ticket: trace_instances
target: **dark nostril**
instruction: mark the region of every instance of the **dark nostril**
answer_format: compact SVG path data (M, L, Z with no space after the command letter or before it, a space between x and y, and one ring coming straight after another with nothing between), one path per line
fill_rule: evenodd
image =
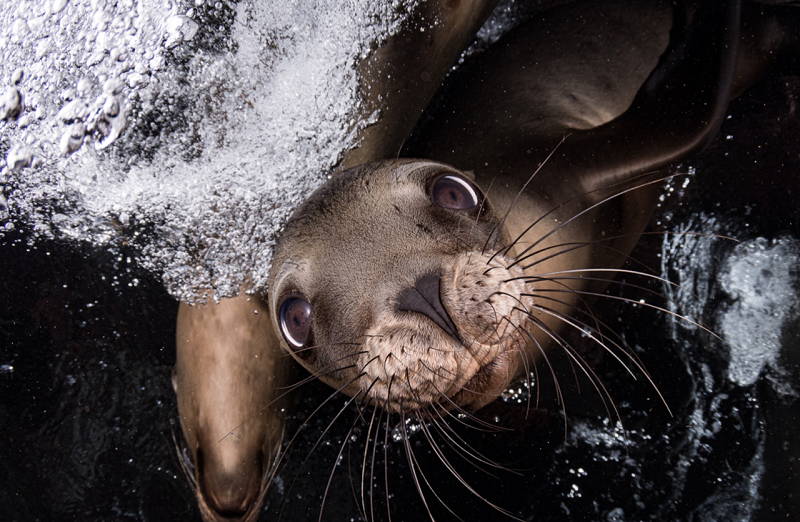
M436 273L427 273L417 279L413 287L402 290L398 295L396 309L400 311L408 311L421 313L431 319L452 337L460 343L462 342L458 335L456 327L450 318L440 299L440 275Z

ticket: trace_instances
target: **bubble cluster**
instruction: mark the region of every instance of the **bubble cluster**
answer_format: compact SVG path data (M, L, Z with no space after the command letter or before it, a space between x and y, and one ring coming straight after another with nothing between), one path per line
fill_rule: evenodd
M90 242L102 247L125 243L139 248L138 263L161 274L166 287L175 297L189 301L233 295L244 286L265 287L275 237L294 208L329 175L369 120L361 115L357 62L399 25L412 9L413 2L400 3L319 1L312 10L304 3L150 0L24 0L0 4L0 133L0 187L7 206L1 219L26 222L38 235Z

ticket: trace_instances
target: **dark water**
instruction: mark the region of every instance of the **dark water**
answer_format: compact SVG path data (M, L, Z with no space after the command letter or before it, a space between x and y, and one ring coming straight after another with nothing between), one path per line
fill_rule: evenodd
M515 429L504 433L455 428L475 450L518 471L490 470L496 477L483 473L445 448L450 460L479 493L522 520L654 521L793 520L800 511L800 410L797 399L800 326L797 253L800 230L800 121L796 113L800 79L773 77L734 103L719 138L700 156L677 170L696 169L686 189L680 179L652 224L653 231L695 231L708 236L647 236L633 257L661 272L692 293L671 293L714 333L739 332L745 343L727 342L646 307L612 302L597 304L599 316L614 328L643 362L672 414L640 371L635 380L615 361L582 339L574 339L606 386L622 419L607 415L597 393L583 384L579 396L565 360L557 363L567 402L567 425L552 399L552 387L542 374L540 409L525 418L525 407L504 403L492 404L483 417ZM104 252L53 241L33 243L21 229L0 244L0 452L2 520L200 520L191 491L181 473L172 441L178 415L169 379L174 357L174 320L177 308L155 277L134 268L123 244ZM361 520L354 496L359 496L366 427L358 422L338 466L333 465L358 415L352 405L341 415L306 462L302 463L346 400L335 397L299 434L266 504L263 520L317 520L330 472L336 470L322 516L323 520ZM437 495L463 520L507 520L451 477L420 431L409 438L421 471L416 476L436 520L455 519L437 499ZM375 453L374 517L388 520L384 468L387 464L391 520L413 520L428 517L400 442ZM286 431L289 437L331 391L322 385L310 385L300 391ZM623 295L654 301L627 279ZM673 292L659 282L650 284L656 292ZM737 283L755 280L739 292ZM733 236L744 245L718 237Z

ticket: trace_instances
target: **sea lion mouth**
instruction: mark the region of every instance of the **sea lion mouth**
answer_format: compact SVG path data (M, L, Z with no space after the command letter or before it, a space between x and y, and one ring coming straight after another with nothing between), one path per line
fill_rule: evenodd
M526 293L522 270L503 257L477 252L465 252L453 256L449 268L425 273L417 278L413 286L400 291L395 306L380 313L367 332L361 363L363 374L359 384L366 402L378 404L393 412L418 411L423 414L432 407L449 410L456 408L475 409L493 400L515 376L525 345L523 333L533 301Z

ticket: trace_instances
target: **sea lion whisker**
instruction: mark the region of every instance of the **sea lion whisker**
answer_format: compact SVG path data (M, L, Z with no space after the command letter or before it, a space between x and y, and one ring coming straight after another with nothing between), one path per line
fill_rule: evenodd
M345 446L349 446L350 440L350 436L352 433L359 418L362 418L360 411L353 419L351 426L343 440L338 453L335 459L323 494L318 521L322 522L322 516L328 492L329 492L332 481L334 475L340 459L344 450ZM340 411L344 411L348 404L346 404ZM350 481L352 487L352 478ZM358 396L357 395L353 397L353 399Z
M347 387L361 378L364 374L359 374L334 391L313 410L298 428L292 438L285 446L284 451L279 460L282 460L288 453L289 449L302 431L307 426L311 420L328 402L340 393ZM304 466L319 443L347 406L355 400L358 395L357 393L347 401L342 409L335 416L320 436L305 458L286 493L280 511L279 518L282 513L291 490Z
M520 197L524 192L529 184L549 161L562 144L564 143L569 136L569 134L565 134L562 138L559 143L555 145L546 157L537 167L518 192L507 210L499 224L496 228L498 232L492 245L492 249L495 250L497 242L500 238L500 234L510 213ZM492 232L487 239L487 245L488 243L488 239L491 238ZM484 244L484 253L487 246Z
M537 292L559 292L566 293L571 292L594 297L612 299L628 303L633 305L646 307L670 315L688 323L702 330L711 335L724 343L726 341L703 324L698 322L692 318L653 304L621 296L617 296L581 290L576 290L542 289L537 289Z
M417 490L420 497L431 521L436 522L425 496L422 490L417 473L418 468L428 486L439 501L457 518L461 520L447 505L443 503L431 486L421 469L412 449L405 424L405 412L402 411L402 404L401 407L401 420L400 424L403 435L403 443L409 466L410 471Z
M575 362L578 367L588 379L600 398L607 415L609 419L616 418L622 430L624 443L627 448L627 434L622 417L613 398L600 377L597 374L575 350L569 343L558 343L562 347L569 358ZM653 387L670 415L672 414L663 396L658 388L649 376L643 369L639 363L628 354L631 360L646 376L648 381ZM613 353L597 339L593 338L594 341L602 346L630 373L630 369ZM612 417L609 404L615 415Z
M566 277L548 277L548 281L566 281L570 280L589 281L593 281L602 282L606 284L612 284L632 288L662 299L673 305L677 308L681 308L681 305L674 300L666 296L660 292L644 286L624 281L620 281L613 279L586 277ZM644 304L643 300L628 299L630 303ZM540 289L539 292L546 292L555 290L544 289ZM704 324L702 327L705 331L710 331ZM678 315L683 319L691 316L686 315L684 316ZM681 286L675 285L680 290L684 290ZM640 274L633 272L638 275L647 276L647 274ZM577 307L572 308L576 310L581 310ZM576 290L577 293L583 293L579 290ZM661 280L661 278L655 278L653 279Z
M629 352L607 337L603 332L603 326L608 331L615 331L603 323L593 314L592 307L583 301L582 293L571 288L557 278L548 278L543 280L556 283L562 287L562 291L577 296L585 305L586 310L570 303L565 302L543 294L549 289L538 289L536 293L523 293L522 295L531 297L537 300L545 299L567 307L579 313L587 314L591 317L595 325L594 329L585 323L581 322L583 326L582 330L587 329L592 330L602 339L606 339L621 351L627 354L631 360L636 359L636 364L639 369L649 377L641 361L637 356L632 356ZM537 308L540 312L544 311L556 312L553 309L539 305ZM563 313L556 316L551 313L550 315L563 320ZM528 311L528 316L532 318L532 314Z
M539 305L537 309L549 315L558 319L567 325L582 333L594 342L600 346L620 364L621 364L632 378L636 380L635 374L621 358L617 355L616 351L608 347L603 341L601 335L595 335L597 332L583 323L579 323L571 319L567 316L551 308ZM574 352L574 350L568 342L559 343L563 348L568 348ZM639 369L643 371L639 363L628 355L630 359L635 365ZM583 363L583 359L575 354ZM534 318L530 314L529 318Z
M457 422L473 430L482 431L492 433L503 431L514 431L509 428L494 425L483 420L476 416L472 413L465 410L440 390L434 386L434 388L452 407L452 411L445 408L442 404L437 405L440 407ZM484 426L489 429L482 429L471 425L465 422L457 416L452 414L454 411L463 416L474 421L478 424Z
M486 433L497 433L514 431L514 429L492 424L474 415L464 411L452 410L446 408L441 404L430 404L431 408L441 407L441 411L434 410L437 416L441 418L441 413L442 412L456 422L469 429ZM461 419L459 416L471 419L481 426L484 426L486 429L470 424ZM448 423L442 418L444 425L452 430Z
M661 395L657 387L653 382L649 373L638 355L627 347L627 343L616 333L614 329L597 318L590 307L586 310L574 305L553 297L540 294L536 296L538 300L547 300L558 304L570 308L577 313L587 315L591 318L595 326L593 327L575 318L574 319L581 329L582 333L586 335L586 331L590 331L611 344L622 353L624 353L647 378L656 391ZM605 334L604 332L611 332L620 340L621 345ZM555 312L548 307L541 307L541 311L549 310ZM604 349L609 350L601 343L599 343ZM669 412L669 407L666 405Z
M423 360L419 360L420 364L427 370L431 373L435 375L440 376L445 379L448 378L443 375L438 374L437 371L431 368ZM457 375L451 371L445 368L441 367L440 366L439 370L443 370L445 373L449 374L454 378L448 380L452 381L450 382L455 382L455 378ZM420 372L414 372L415 375L420 375Z
M428 423L422 423L421 428L432 447L436 446L433 435L429 427L432 425L438 434L439 432L444 439L444 443L462 459L486 475L498 480L501 478L476 463L479 462L491 467L508 471L520 475L522 474L510 470L503 465L492 461L473 448L468 444L451 429L450 430L460 441L455 440L445 429L447 423L441 416L437 419L432 417L427 417ZM434 451L443 462L447 460L442 449L437 447Z
M639 233L621 234L599 238L592 241L572 242L566 242L553 245L527 253L525 256L517 260L518 263L549 250L568 246L571 247L559 251L544 258L539 259L528 265L522 266L523 270L526 270L541 263L553 258L582 248L595 247L603 249L620 255L626 260L647 269L651 273L655 274L657 271L632 257L625 251L605 244L609 242L621 239L636 238L646 235L664 235L669 233L660 231Z
M669 407L659 388L655 383L639 357L634 353L624 348L606 336L598 329L596 330L584 324L574 323L568 320L566 316L546 307L540 307L540 310L553 316L556 317L566 324L572 326L580 331L600 346L620 363L636 381L636 377L628 366L619 358L614 350L612 350L595 335L606 339L628 358L643 375L656 392L670 415L673 415ZM630 299L620 299L633 304L643 304L655 309L667 312L665 309ZM562 302L548 297L540 295L539 298L551 300L563 304ZM677 314L673 314L682 319L691 322L690 320ZM547 290L555 292L566 292L562 290ZM705 330L705 327L692 323L694 324ZM602 325L607 327L610 331L614 331L605 325Z
M607 236L586 242L578 242L562 243L527 253L523 259L519 259L518 262L551 249L559 248L563 246L573 245L573 248L563 250L551 256L539 260L522 268L526 270L538 264L558 255L565 254L577 249L585 247L599 247L621 255L628 261L638 265L646 269L650 273L654 275L658 272L621 250L604 244L615 240L652 235L665 236L673 234L706 237L711 237L738 242L735 238L714 234L709 234L685 232L650 231L641 233L621 234L611 236ZM674 284L665 280L666 283Z
M431 434L423 422L420 419L421 429L431 448L448 471L471 493L489 506L512 519L522 521L522 520L516 517L509 511L495 504L477 492L462 476L449 461L444 453L435 442ZM455 516L461 520L442 500L431 486L420 467L420 472L431 490L442 505ZM486 471L479 467L473 462L469 462L478 469L485 472ZM490 473L486 472L490 477L498 478Z
M375 497L374 492L374 485L376 481L375 476L375 465L377 453L378 443L381 426L382 426L381 419L384 413L386 413L388 418L389 414L387 410L376 405L375 408L380 411L376 425L375 434L373 441L373 446L370 467L370 518L372 522L375 520L374 507L374 501ZM384 443L384 450L386 446L386 440ZM386 485L388 491L388 482Z
M338 367L332 370L327 370L323 369L313 373L297 382L287 386L277 387L277 389L283 389L289 392L296 390L297 388L321 377L329 375L344 369L354 368L358 365L355 363L346 367Z
M328 372L321 372L311 375L292 385L283 387L276 387L277 391L283 389L285 391L260 408L231 430L217 442L220 443L225 440L228 436L233 435L235 431L260 414L267 408L280 400L290 393L297 390L302 386L317 379L322 376L328 375L342 370L343 368L338 368ZM344 368L355 368L355 364Z
M432 369L425 365L423 361L419 361L421 365L425 367L426 370L446 380L448 377L438 374ZM490 397L494 397L494 394L483 393L470 390L466 390L475 395ZM436 388L434 383L430 383L439 394L443 396L447 396L437 388ZM413 371L412 374L416 376L420 375L420 371ZM406 377L409 378L409 371L410 370L406 369ZM451 379L451 382L456 382L455 379ZM409 388L413 391L413 390L409 384Z
M557 402L562 405L564 416L565 437L566 437L567 423L566 403L557 376L544 348L534 336L529 332L527 328L521 327L522 332L532 341L543 358L554 382L554 387L556 392ZM557 343L559 343L555 336L555 332L550 328L534 317L534 322L539 330L548 336Z
M193 471L194 465L190 460L190 456L185 453L186 449L186 445L178 441L174 425L170 425L171 434L176 452L178 464L188 481L193 493L196 493L197 489L197 480Z
M519 354L525 373L525 377L528 389L530 390L532 385L530 381L530 369L525 352L524 347L520 346L515 338L511 337L515 348ZM501 295L505 294L522 305L524 309L523 313L527 315L529 314L527 307L521 300L508 293L498 291L491 295ZM507 322L519 333L519 329L508 316L503 315L501 319ZM530 409L530 395L528 393L526 411L526 420ZM500 321L498 321L494 329L499 339L502 339L498 330ZM493 304L490 301L489 303L497 316L496 310ZM537 408L538 406L539 396L538 387L537 390ZM521 309L515 307L512 311Z
M638 237L642 234L627 234L623 235L611 236L591 241L571 242L565 242L528 252L527 254L514 261L521 266L524 271L554 258L585 248L599 248L616 254L620 254L626 260L642 266L652 272L656 272L634 258L633 258L625 252L617 248L604 244L611 241L633 237ZM561 249L557 251L549 254L545 257L539 258L527 265L519 264L526 260L553 249Z
M557 342L568 356L589 379L602 401L609 417L611 417L606 398L610 404L618 421L622 424L622 420L613 398L597 374L575 350L572 345L563 340L559 335ZM633 379L637 380L630 368L619 357L614 350L610 349L602 340L602 334L595 336L591 328L584 324L578 324L568 319L562 314L546 307L541 307L542 311L560 319L564 323L587 335L590 339L600 346L608 353L630 374ZM670 414L672 414L663 396L639 360L630 353L609 339L621 352L626 354L628 358L644 375L656 392Z
M386 423L384 427L384 442L383 446L384 452L384 477L387 513L389 522L392 520L391 514L388 473L388 464L389 460L388 455L388 437L390 429L390 423L391 415L389 414L388 403L388 397L383 408L387 411L386 418ZM388 386L387 397L390 396L391 389L394 378L392 375Z
M493 425L477 417L472 413L465 410L460 406L454 402L451 398L432 383L435 391L452 406L452 410L469 419L473 420L478 424L484 426L489 429L482 429L468 424L457 416L453 415L449 409L445 408L443 404L430 404L431 407L437 406L440 407L457 422L469 428L474 430L494 433L502 431L513 431L511 429Z
M697 294L665 278L644 272L633 270L609 268L590 268L586 269L579 269L556 271L537 275L537 277L552 279L557 279L553 277L562 274L601 273L609 272L615 274L619 274L639 276L662 283L682 292L686 292L696 299L701 299ZM650 292L676 305L678 304L658 292L650 290ZM619 284L623 284L633 286L644 290L647 288L620 282ZM615 279L607 279L606 282L615 282Z
M379 377L376 377L365 391L362 392L363 397L365 398L364 402L363 407L356 403L356 408L360 415L364 412L362 411L367 408L370 404L371 399L367 397L369 397L369 393L374 386L379 380ZM362 369L362 375L367 374L364 370L369 363L377 357L375 357L366 363ZM366 420L362 415L362 420L366 425Z
M328 426L324 429L311 448L302 462L289 487L287 490L281 510L281 514L291 491L300 473L317 447L330 429L350 404L357 400L358 394L356 394L349 398L342 407L328 424ZM337 390L329 396L323 404L338 394L341 390ZM298 433L307 423L311 417L311 414L296 432ZM319 409L318 407L312 414L316 413ZM292 440L290 443L294 441L294 436Z
M521 251L509 267L515 266L519 259L543 241L580 217L600 206L633 191L658 184L681 174L674 174L665 176L628 188L604 198L582 210L538 238L530 245ZM591 191L571 199L547 212L523 231L514 243L518 241L537 224L549 214L569 203L586 196L594 192L608 190L616 185L612 185ZM652 175L654 173L646 173L633 179ZM629 180L626 185L633 180Z
M367 520L365 506L359 505L359 499L353 479L352 458L352 430L348 437L351 443L348 446L347 459L348 467L347 472L353 498L355 502L359 517L364 520ZM362 474L362 489L363 487L363 472ZM368 448L365 445L365 450ZM355 427L354 423L353 427Z
M516 339L512 338L516 348L519 353L522 364L525 371L525 380L527 389L530 390L534 387L534 383L531 382L531 375L528 359L526 356L524 348L519 345ZM504 318L517 332L522 337L524 337L520 330L521 327L516 325L509 318L505 317ZM536 383L539 379L538 368L535 359L532 360ZM538 410L540 398L539 386L536 386L536 398L535 405ZM527 419L530 409L530 393L528 393L525 418ZM515 307L514 310L521 310L526 316L530 314L526 306L524 311ZM518 302L522 303L517 299Z
M622 250L604 244L615 240L645 236L657 235L659 236L676 235L682 235L706 237L712 237L740 242L734 238L713 234L709 234L685 232L653 231L648 232L621 234L599 238L592 241L576 242L567 242L549 246L526 254L524 258L516 260L519 262L552 249L572 245L573 248L560 251L553 255L546 258L540 259L530 265L522 266L526 270L558 255L565 254L583 247L599 247L621 255L628 261L638 265L644 268L649 272L655 274L658 272Z
M571 309L576 313L588 315L594 323L594 328L585 322L576 320L580 324L586 329L592 330L597 335L606 339L617 348L621 351L628 352L626 348L620 345L604 333L606 331L610 332L625 345L625 341L614 331L614 329L598 318L591 309L587 310L562 300L556 299L550 296L541 295L537 295L537 299L542 300L546 300L566 307ZM550 308L542 307L544 309L550 310Z
M509 252L513 246L518 244L527 233L534 227L550 215L562 208L595 193L609 190L617 186L626 185L641 178L653 176L648 172L632 177L629 181L616 183L589 191L570 198L546 212L539 217L512 241L505 247L496 251L495 255L504 251ZM537 241L531 244L531 248L547 237L547 236L541 238ZM608 198L601 201L601 203L608 201L613 198ZM579 217L574 215L570 220ZM678 176L681 174L674 174L671 176ZM548 236L556 231L552 230ZM517 256L524 254L524 251ZM585 211L591 210L587 208Z
M378 406L374 405L367 431L367 436L361 470L361 483L360 492L361 510L364 515L363 517L366 521L374 519L374 515L372 512L372 496L373 472L370 473L370 517L366 516L367 509L366 508L364 480L367 466L367 462L369 454L369 442L372 435L372 429L375 422ZM371 466L374 471L374 466L375 450L378 432L376 429L376 433L373 439L373 450ZM379 416L378 423L377 428L379 428L380 420ZM358 497L356 501L358 504Z
M448 469L452 467L444 454L443 450L437 446L428 424L435 426L438 432L443 434L445 444L459 456L463 460L475 468L488 476L499 480L498 476L490 472L478 465L475 461L481 462L484 461L491 465L490 461L481 455L472 455L453 440L446 436L441 432L441 428L437 420L433 418L429 418L427 423L423 421L421 417L417 417L420 423L420 428L434 452L440 460ZM501 468L498 464L496 467Z
M449 439L452 443L460 448L471 457L489 466L507 471L514 474L521 475L518 471L512 470L505 465L490 459L483 455L462 438L448 423L438 410L432 407L437 417L432 419L432 423L435 427L445 438Z
M432 404L425 408L425 416L421 415L419 412L415 412L415 416L420 425L421 429L425 432L427 432L425 417L427 416L432 423L436 423L434 418L429 416L429 411L431 410L435 411ZM463 456L459 447L452 445L448 443L453 450L466 461L474 465L478 469L495 478L497 477L471 462L467 458ZM426 435L432 447L435 447L435 445L430 437L426 433ZM421 398L415 394L415 398L418 403L422 403ZM440 460L446 461L443 456L440 456ZM435 453L438 450L434 449Z
M617 248L604 244L610 241L640 236L643 234L623 234L619 235L603 237L592 241L570 242L565 242L539 249L531 251L515 260L515 264L519 264L526 260L539 255L550 250L559 249L557 252L549 254L545 257L539 258L527 265L520 265L523 270L527 270L542 263L560 256L585 248L599 248L620 255L628 261L641 266L654 274L656 271L645 265L625 252Z
M502 428L495 426L476 417L459 406L445 393L438 388L435 383L431 382L430 384L439 395L444 399L459 413L474 420L478 423L482 424L491 429L488 430L482 430L474 426L471 426L465 423L456 417L453 418L467 427L480 431L495 432L502 431ZM424 366L429 371L434 374L436 373L423 362L425 361L420 361L420 364ZM443 407L441 404L432 403L428 406L432 407L437 405ZM454 380L450 382L455 382Z

